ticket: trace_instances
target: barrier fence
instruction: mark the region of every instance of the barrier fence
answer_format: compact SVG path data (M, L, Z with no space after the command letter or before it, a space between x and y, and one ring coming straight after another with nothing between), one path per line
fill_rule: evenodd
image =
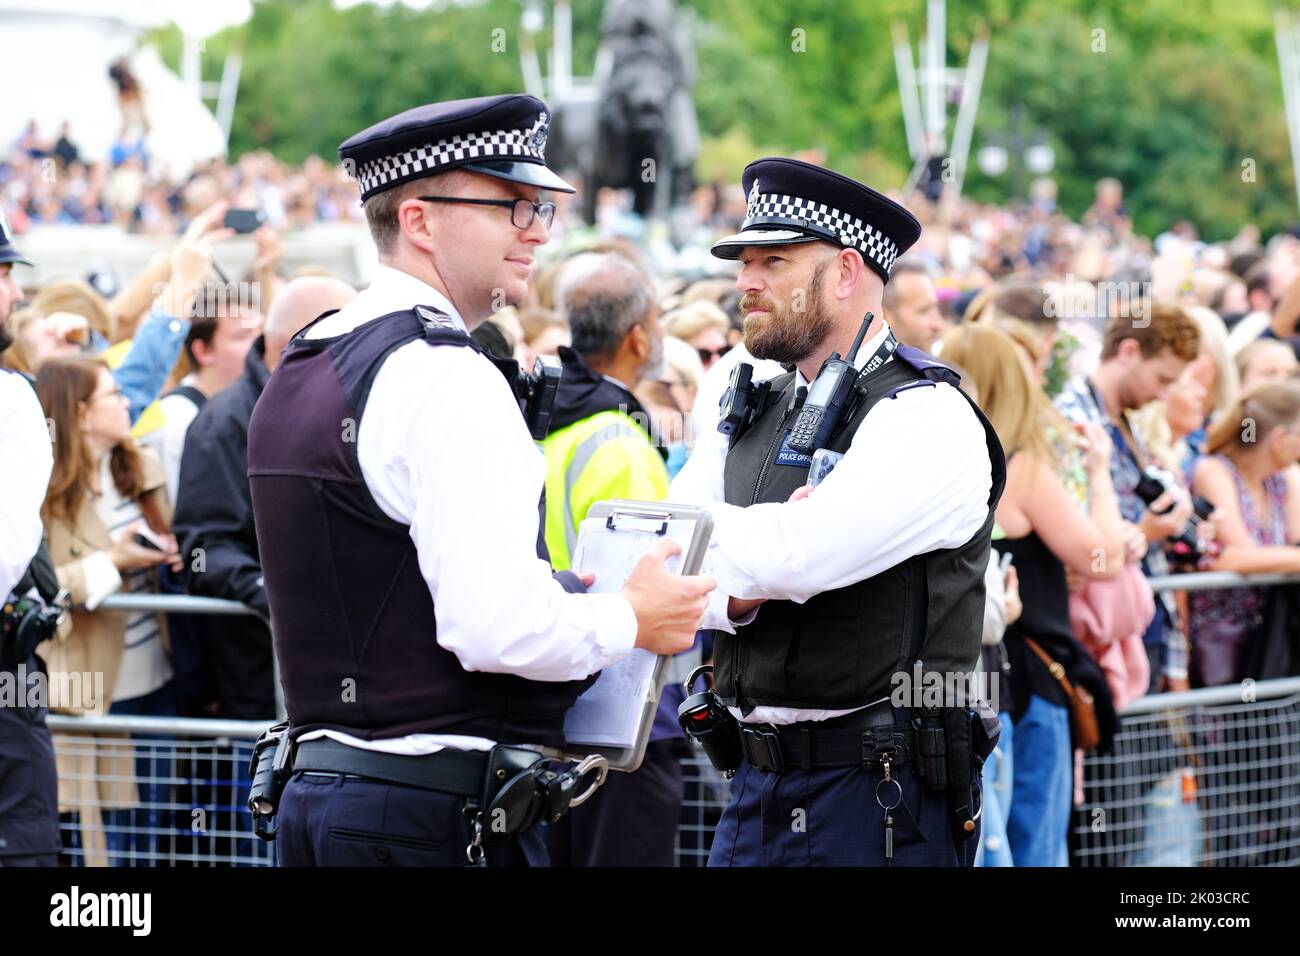
M59 816L66 858L75 865L151 866L274 865L274 845L255 836L246 802L251 781L248 769L254 740L270 725L266 722L129 716L77 717L50 715L48 719L59 760L75 769L61 771L61 785L75 793L89 795Z
M1077 812L1072 840L1073 859L1080 866L1300 866L1300 677L1144 697L1124 712L1121 731L1110 754L1090 754L1084 764L1084 800Z
M1300 677L1144 697L1128 707L1110 753L1084 755L1082 797L1070 835L1072 863L1082 866L1144 866L1300 865ZM274 845L256 837L246 805L252 744L268 724L259 722L125 716L79 717L49 715L56 750L66 767L63 784L79 797L61 819L66 859L76 865L166 866L274 865ZM680 867L704 865L729 787L698 749L681 763L686 787L675 860ZM116 595L103 607L230 615L254 613L237 602L183 596ZM1249 576L1212 572L1151 579L1157 591L1300 582L1300 576Z

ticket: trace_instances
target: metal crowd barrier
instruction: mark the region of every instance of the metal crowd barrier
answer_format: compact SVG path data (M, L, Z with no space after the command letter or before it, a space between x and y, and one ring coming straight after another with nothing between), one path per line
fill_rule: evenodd
M1300 677L1144 697L1126 709L1112 753L1088 755L1084 763L1084 801L1076 813L1071 849L1075 864L1082 866L1300 866Z
M1086 753L1083 762L1084 800L1075 810L1070 842L1073 866L1300 866L1300 677L1270 681L1146 696L1126 708L1110 754ZM726 801L728 786L699 751L683 762L687 793L678 834L677 865L704 866L713 832Z
M1300 865L1300 677L1145 697L1127 707L1111 753L1084 756L1084 795L1071 832L1071 855L1076 866L1135 866ZM66 858L74 864L146 866L274 865L274 845L255 837L245 803L251 744L268 724L257 722L144 717L74 717L50 715L56 750L64 758L94 759L94 771L71 778L82 798L78 809L61 815ZM678 867L706 864L713 832L728 797L728 785L697 749L682 761L685 794L675 859ZM114 595L102 607L185 613L255 615L239 602L185 596ZM1150 579L1155 590L1181 590L1300 582L1300 576L1207 572ZM134 784L134 794L113 793Z
M250 783L248 769L253 743L270 722L131 716L76 717L50 714L47 719L53 734L56 753L63 763L89 769L63 772L60 787L78 795L60 817L65 859L74 865L150 866L273 866L275 846L255 836L246 802Z

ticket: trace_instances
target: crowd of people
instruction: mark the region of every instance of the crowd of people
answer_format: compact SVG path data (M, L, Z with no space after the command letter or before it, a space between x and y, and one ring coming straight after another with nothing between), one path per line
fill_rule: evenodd
M88 155L76 144L75 132L65 123L55 137L44 135L34 119L0 157L0 197L16 230L23 232L30 225L113 224L138 234L164 236L175 235L201 210L222 198L233 208L256 208L275 229L295 229L319 222L362 220L354 183L342 168L314 156L297 166L281 162L266 151L247 152L231 163L216 157L177 178L170 169L152 160L142 138L126 137L116 142L105 157Z
M956 370L997 431L1009 463L989 568L983 667L1001 680L1002 744L986 772L985 863L1064 865L1078 749L1108 742L1124 706L1142 695L1294 674L1295 587L1240 587L1184 593L1151 580L1193 570L1300 573L1300 238L1287 232L1264 241L1249 225L1229 242L1202 243L1186 222L1151 240L1134 234L1118 183L1107 180L1081 222L1060 213L1049 181L1036 183L1028 202L996 207L953 198L909 201L924 227L920 242L895 268L884 295L885 318L900 342L931 352ZM342 170L314 159L294 169L261 152L205 165L176 186L129 149L104 161L82 158L67 128L52 142L31 126L0 165L2 207L20 234L31 223L111 223L180 239L108 298L79 276L32 288L12 320L16 340L0 361L32 377L54 437L54 467L43 514L50 550L74 605L71 630L43 652L50 668L104 673L108 712L269 720L275 717L274 670L246 473L247 431L252 408L290 338L319 315L347 304L356 290L316 268L284 275L278 233L318 221L361 218L354 185ZM501 310L474 334L482 346L531 368L539 355L559 356L569 382L591 386L562 394L554 429L571 426L603 380L627 394L618 406L655 450L640 497L664 493L703 431L713 427L728 373L746 354L740 290L713 271L672 270L628 223L625 203L612 193L585 248L564 247L533 274L527 302ZM81 822L88 862L127 859L123 836L93 845L101 809L126 814L147 798L127 767L94 766L95 756L65 755L60 764L60 810ZM97 609L108 595L123 592L186 593L241 601L260 616L216 619ZM217 282L212 263L228 207L258 207L266 217L255 267L237 283ZM696 232L708 236L736 227L745 207L726 187L701 187L690 204ZM1079 686L1093 696L1098 738L1081 740L1075 714ZM574 530L548 515L546 534L557 567ZM755 379L781 373L773 362L755 362ZM53 701L66 712L91 712L86 702ZM548 499L572 497L573 487L548 487ZM611 496L595 480L591 498Z

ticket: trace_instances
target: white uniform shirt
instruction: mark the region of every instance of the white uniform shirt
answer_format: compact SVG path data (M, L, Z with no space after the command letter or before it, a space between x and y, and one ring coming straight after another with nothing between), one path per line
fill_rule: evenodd
M4 464L0 471L0 600L9 593L22 577L40 545L43 529L40 513L52 469L52 445L44 414L32 386L16 373L0 372L0 459Z
M546 462L529 435L517 403L498 369L470 348L436 347L415 340L390 353L375 377L357 436L358 456L365 484L384 513L409 527L422 574L434 600L438 644L456 655L465 670L508 673L541 682L581 679L624 657L634 646L637 627L632 606L619 594L567 595L535 553L539 527L538 504L545 480ZM333 337L386 314L423 304L444 311L460 329L465 326L454 306L441 293L409 274L380 265L369 288L307 332L309 338ZM446 746L486 750L493 741L455 735L419 734L368 742L331 730L303 735L302 739L325 735L359 747L403 754L427 754Z
M801 604L817 594L862 581L916 555L965 544L986 520L992 473L983 428L956 387L941 384L902 391L893 399L882 400L866 415L842 461L808 498L792 503L764 503L743 508L725 503L724 471L728 439L715 430L703 431L691 457L671 485L669 500L706 506L716 522L703 569L717 578L718 585L702 626L734 633L736 623L749 623L753 615L734 623L725 616L725 596L791 600ZM780 724L828 719L853 710L807 710L762 706L741 719L747 722ZM856 363L861 369L884 339L888 326L883 327L859 348ZM796 385L808 384L796 371Z

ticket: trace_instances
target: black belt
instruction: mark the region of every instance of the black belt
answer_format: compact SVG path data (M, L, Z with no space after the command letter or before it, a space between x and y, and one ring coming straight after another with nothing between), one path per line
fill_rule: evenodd
M787 725L741 724L741 747L746 759L757 769L778 772L788 769L812 769L857 766L873 769L881 767L887 758L891 768L902 767L915 752L915 737L911 726L895 724L895 709L889 701L883 701L850 714L826 721L808 721Z
M481 797L484 791L488 753L481 751L461 751L447 748L429 755L409 756L361 749L327 738L303 741L296 745L291 772L303 771L347 774L465 797Z

